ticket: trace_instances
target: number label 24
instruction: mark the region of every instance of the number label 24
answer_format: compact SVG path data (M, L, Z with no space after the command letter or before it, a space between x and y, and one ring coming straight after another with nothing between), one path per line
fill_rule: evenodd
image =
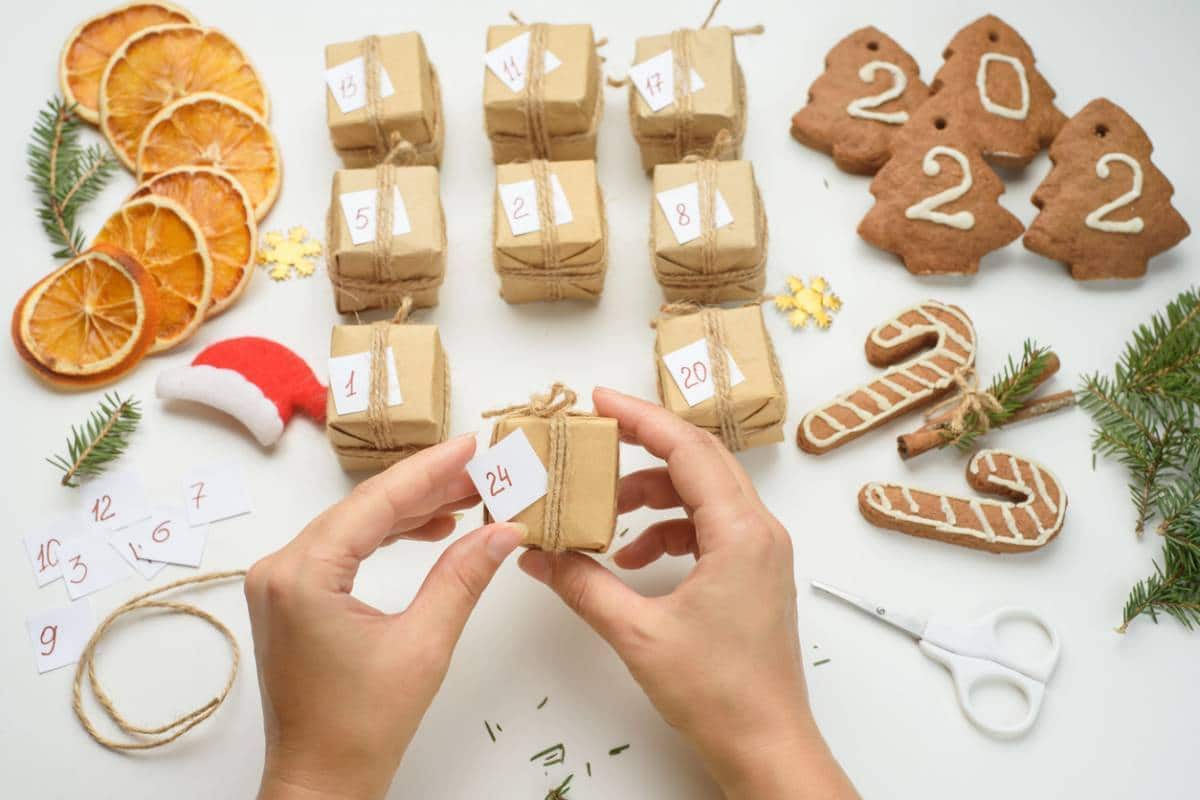
M489 482L489 493L491 497L495 497L502 493L508 488L513 487L513 482L507 469L502 465L498 464L494 470L489 470L485 476ZM501 485L502 484L507 484L507 486Z

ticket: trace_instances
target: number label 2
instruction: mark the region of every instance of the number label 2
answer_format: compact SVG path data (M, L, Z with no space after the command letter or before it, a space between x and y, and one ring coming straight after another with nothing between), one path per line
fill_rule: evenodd
M876 111L879 106L898 98L903 94L907 86L907 78L904 73L897 65L884 61L871 61L861 67L858 74L863 83L874 83L878 71L888 72L892 79L892 86L878 94L861 97L851 101L846 108L847 114L853 117L898 125L905 123L909 118L907 111L884 112Z
M931 178L941 173L941 165L936 158L943 156L957 162L962 172L962 178L958 184L921 200L906 209L905 215L908 219L928 221L961 230L971 230L974 226L975 220L972 212L966 211L947 213L936 210L942 206L955 201L967 194L972 186L972 174L968 159L962 152L950 147L940 145L932 148L925 154L923 161L923 172Z
M1143 181L1143 171L1138 161L1129 155L1122 153L1107 153L1098 160L1095 168L1097 176L1102 180L1107 180L1111 174L1110 162L1122 163L1132 171L1132 185L1130 190L1113 200L1100 206L1088 214L1084 220L1087 227L1104 232L1112 233L1135 234L1140 233L1144 227L1144 222L1141 216L1135 216L1127 220L1109 220L1103 219L1109 214L1136 201L1142 195Z

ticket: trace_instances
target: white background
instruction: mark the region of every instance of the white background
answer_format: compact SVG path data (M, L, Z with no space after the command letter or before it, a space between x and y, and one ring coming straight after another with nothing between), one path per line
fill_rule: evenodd
M1173 202L1194 225L1200 224L1195 145L1200 113L1193 94L1200 12L1186 4L1097 2L777 3L728 0L717 21L734 26L766 23L767 35L738 40L751 103L744 155L754 161L771 223L769 287L778 292L788 274L824 275L846 303L830 331L793 333L773 310L766 310L789 390L788 441L740 457L795 542L800 627L808 666L812 706L833 749L866 797L1187 797L1200 730L1199 635L1140 619L1124 637L1113 633L1129 585L1149 573L1160 543L1135 538L1122 469L1107 461L1091 466L1088 417L1078 410L1003 432L990 441L1046 463L1065 483L1071 499L1065 532L1041 553L995 556L876 530L859 518L854 494L867 479L900 479L949 490L963 489L963 456L944 451L905 465L894 454L894 435L916 425L912 417L820 459L803 455L790 440L804 410L875 373L861 355L866 331L906 305L930 296L962 305L976 322L987 376L1030 335L1056 348L1065 367L1051 388L1075 387L1080 373L1109 369L1132 328L1194 280L1199 236L1153 262L1147 279L1122 285L1081 285L1058 265L1013 245L986 258L977 277L919 280L857 238L854 227L872 203L866 179L840 174L829 159L790 140L787 127L832 44L858 27L873 23L911 50L929 81L952 34L984 12L996 10L1028 39L1068 115L1098 95L1114 99L1138 119L1154 140L1156 163L1178 186ZM478 429L483 409L514 402L560 378L585 394L599 382L650 398L654 391L650 319L661 299L645 253L651 193L627 125L624 91L609 90L600 138L600 172L611 228L610 277L599 305L509 306L499 299L490 261L493 172L480 114L485 27L505 20L506 4L350 2L314 4L195 0L192 11L242 44L266 81L286 166L283 192L264 229L301 224L320 235L336 160L326 133L322 47L329 42L413 29L421 31L444 84L448 136L441 188L449 226L449 263L441 306L425 316L438 323L453 366L453 431ZM607 646L511 563L503 568L465 632L448 677L394 782L392 798L541 797L565 772L543 775L527 758L545 746L565 742L575 798L715 798L720 795L681 738L663 724ZM70 710L70 668L38 677L24 631L24 615L67 602L61 582L38 590L16 537L73 501L41 457L61 447L67 426L82 419L101 393L59 394L40 386L4 346L6 556L0 560L0 765L5 795L15 797L245 797L256 788L261 759L260 711L248 625L239 587L210 589L197 599L233 627L243 650L243 667L230 699L208 725L165 750L124 758L88 740ZM211 528L204 569L242 568L280 545L354 484L338 467L319 427L297 418L273 451L260 449L238 424L212 411L165 407L152 396L154 377L215 340L244 333L274 337L320 365L336 315L323 269L311 279L275 284L260 273L241 304L204 328L181 351L150 359L115 387L142 399L147 414L123 463L138 468L156 499L167 501L188 466L230 456L246 465L256 512ZM1001 604L1028 603L1058 624L1065 647L1037 727L1023 740L1004 744L982 736L958 713L948 675L904 637L807 589L811 577L870 593L893 604L969 617ZM5 18L6 118L0 129L0 195L6 251L0 293L7 305L55 263L35 217L22 154L35 113L54 90L58 49L69 30L100 3L63 2L16 5ZM173 618L119 632L101 651L100 667L119 705L142 724L160 723L212 696L228 665L222 640L198 621ZM708 5L526 0L517 9L527 20L587 21L608 38L608 70L621 76L631 61L635 37L700 23ZM356 592L385 609L403 609L441 547L400 543L364 565ZM1028 198L1049 167L1044 155L1010 182L1002 203L1028 223L1035 215ZM667 561L626 579L645 592L667 592L690 565ZM123 173L82 222L92 233L134 183ZM91 598L99 617L147 584L135 576ZM645 455L625 447L624 471L649 463ZM483 732L485 719L505 728L496 745ZM638 514L620 522L638 532L651 517ZM192 573L169 566L155 584ZM629 751L610 759L608 748L628 742Z

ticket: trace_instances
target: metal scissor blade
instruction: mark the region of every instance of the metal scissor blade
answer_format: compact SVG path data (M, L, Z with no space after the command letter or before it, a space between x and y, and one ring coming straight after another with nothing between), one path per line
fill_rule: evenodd
M812 581L811 585L815 588L840 599L858 608L871 616L886 622L907 632L918 640L922 638L926 629L927 621L917 616L891 610L882 605L871 602L862 597L845 591L819 581Z

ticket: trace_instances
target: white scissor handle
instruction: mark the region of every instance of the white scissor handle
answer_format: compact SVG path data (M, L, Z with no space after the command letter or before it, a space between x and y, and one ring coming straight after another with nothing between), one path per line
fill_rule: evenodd
M962 656L944 649L922 639L918 643L921 650L930 658L943 664L951 673L959 703L966 717L982 731L999 738L1014 738L1025 734L1031 728L1039 714L1045 690L1045 685L1003 665L985 659ZM978 711L974 705L971 694L975 688L988 683L998 683L1010 685L1024 695L1028 706L1026 716L1020 721L1010 725L995 724L986 720Z
M936 646L966 656L990 660L1043 683L1048 682L1060 657L1061 645L1057 630L1037 613L1029 609L1020 607L1005 607L996 610L971 623L965 624L934 617L929 620L923 638ZM1019 620L1029 622L1041 628L1049 639L1049 648L1035 657L1025 657L1002 647L997 632L1000 625L1009 620Z

